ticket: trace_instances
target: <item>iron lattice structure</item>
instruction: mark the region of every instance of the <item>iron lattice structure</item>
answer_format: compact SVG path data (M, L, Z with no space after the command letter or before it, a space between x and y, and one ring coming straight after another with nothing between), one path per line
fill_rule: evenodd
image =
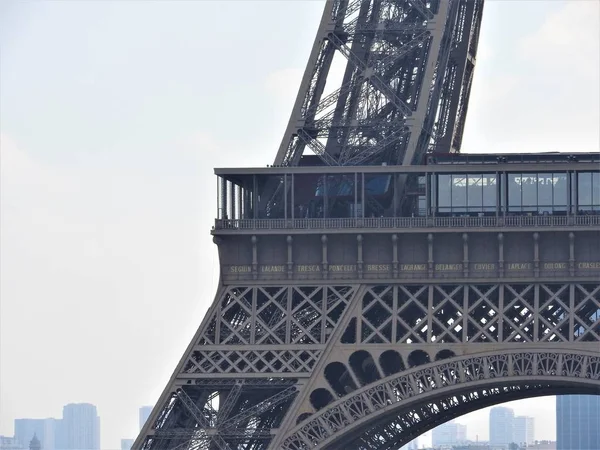
M422 433L450 419L484 407L511 400L551 394L598 393L600 386L600 285L596 283L499 283L477 284L442 283L334 285L324 282L311 284L288 283L277 285L223 286L135 446L151 449L329 449L396 449Z
M224 205L213 232L220 253L221 282L214 301L133 447L137 450L220 450L397 449L418 435L450 419L484 407L516 399L551 394L600 392L600 265L595 248L600 240L600 217L579 213L584 200L569 206L569 214L557 217L508 216L500 212L508 191L494 188L494 217L366 217L364 205L371 208L382 176L373 166L418 164L426 152L459 152L476 55L483 0L328 0L294 110L274 164L284 175L263 168L250 175L239 172L223 182L219 201ZM326 217L334 208L324 208L322 217L307 216L306 208L296 207L305 193L313 181L339 197L353 195L352 217ZM363 166L363 173L341 174L339 183L304 169L305 147L317 154L309 166ZM579 191L571 187L592 179L593 164L579 164L581 175L573 173L570 159L547 170L563 170L575 199ZM405 183L410 171L393 178L398 187L393 196L426 195L432 209L430 184ZM339 86L325 88L337 54L347 62ZM435 174L451 173L443 167L432 170ZM508 176L496 175L500 187ZM283 205L282 215L272 212ZM498 173L512 169L505 164Z
M460 150L472 81L484 0L334 0L327 3L289 124L275 161L276 165L297 166L307 146L327 165L413 164L427 151L456 152ZM343 76L333 79L329 76L333 66L337 71L343 67Z

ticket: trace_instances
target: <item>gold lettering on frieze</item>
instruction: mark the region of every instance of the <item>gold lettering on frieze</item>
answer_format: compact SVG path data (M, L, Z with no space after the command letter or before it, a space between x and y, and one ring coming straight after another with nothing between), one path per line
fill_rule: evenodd
M561 262L557 262L553 263L544 263L543 265L543 269L548 270L556 270L567 269L568 267L567 263Z
M260 266L260 271L263 273L284 273L286 270L286 266L282 265L263 265L265 266Z
M320 265L297 265L296 267L296 271L299 272L319 272L322 270L321 269Z
M600 269L600 262L581 262L577 263L577 269L590 270L595 270Z
M450 271L458 271L462 270L463 266L461 262L456 264L436 264L435 267L435 271L441 271L439 272Z
M427 265L425 264L400 264L400 271L407 272L413 272L426 271L427 269Z
M476 271L491 271L496 270L496 264L494 263L475 263L472 268Z
M532 268L532 263L508 263L507 266L507 270L531 270Z
M252 270L251 266L247 265L237 265L233 266L230 266L229 271L231 273L250 273Z
M354 272L357 270L356 265L330 265L329 267L329 271L332 272Z
M366 271L369 272L388 272L392 269L390 264L367 264L366 267Z

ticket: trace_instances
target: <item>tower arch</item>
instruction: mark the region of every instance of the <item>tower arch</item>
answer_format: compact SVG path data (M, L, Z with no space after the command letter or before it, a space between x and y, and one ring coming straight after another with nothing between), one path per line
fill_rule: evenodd
M491 352L447 358L412 368L366 385L328 405L297 425L284 440L282 450L333 449L342 447L350 449L365 446L376 436L380 447L372 446L368 448L388 448L392 445L400 446L432 428L451 419L488 406L518 399L554 394L598 394L600 390L600 357L595 353L582 350L560 350L550 353L546 347L524 351L515 350L501 354ZM401 432L387 434L392 442L381 442L386 434L381 432L387 427L401 428Z

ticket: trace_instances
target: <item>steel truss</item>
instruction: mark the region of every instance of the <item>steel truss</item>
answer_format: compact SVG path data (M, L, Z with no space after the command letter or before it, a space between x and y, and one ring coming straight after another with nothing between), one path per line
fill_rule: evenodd
M135 446L145 449L283 449L334 448L379 449L396 448L428 429L451 418L482 407L512 399L552 393L597 392L600 387L600 285L596 283L536 283L345 285L324 282L310 285L228 286L221 290Z
M456 152L460 150L472 80L483 8L483 0L352 0L329 0L326 6L309 61L287 129L275 161L276 165L297 166L305 148L309 148L327 165L410 164L418 160L427 151ZM345 71L339 85L329 78L331 66L336 64L338 55L343 57Z
M595 280L586 283L557 279L552 283L481 282L465 276L462 284L438 283L430 279L384 285L370 284L361 278L344 281L282 281L260 286L258 279L236 287L223 282L211 307L133 447L137 450L215 450L396 449L427 429L466 412L513 399L553 393L597 393L600 386L600 284ZM474 67L484 0L328 0L292 115L274 164L297 166L307 147L326 165L414 164L428 151L457 153L460 149ZM263 190L258 206L261 210L287 186L276 180ZM325 86L339 57L346 63L339 85ZM246 227L245 221L223 221L223 227ZM290 224L271 220L260 225L285 228ZM294 227L311 227L313 222L296 221ZM340 223L322 221L319 226L340 227ZM384 222L390 227L406 226L396 222Z
M516 351L501 354L493 353L458 358L453 357L408 370L404 370L401 375L394 375L372 382L328 405L314 414L300 418L300 422L289 434L282 446L282 450L335 449L339 448L362 449L377 449L398 448L424 432L450 419L487 406L515 399L559 393L588 393L597 394L600 389L600 356L594 356L594 351L588 354L568 351L547 353L547 349L541 350L528 349L527 353Z

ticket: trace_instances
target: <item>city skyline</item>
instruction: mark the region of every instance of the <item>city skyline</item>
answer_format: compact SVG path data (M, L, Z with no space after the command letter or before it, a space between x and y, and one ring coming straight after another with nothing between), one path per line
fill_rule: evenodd
M455 445L462 444L466 442L467 429L466 425L458 423L454 420L451 420L441 425L440 425L432 430L432 446Z
M88 403L68 403L62 407L62 418L15 418L14 423L14 431L13 436L20 448L27 449L34 436L38 439L43 450L100 450L100 419L98 415L96 406Z
M62 419L52 418L15 418L14 423L14 431L13 436L0 436L6 439L13 439L19 444L20 448L27 449L30 442L34 435L39 439L43 450L62 450L75 449L95 450L102 449L99 442L99 433L94 432L100 430L100 418L97 414L95 405L86 403L74 404L70 403L63 406L63 415ZM138 408L139 428L135 434L127 438L121 438L121 450L129 450L141 429L151 413L153 406L145 405ZM90 430L85 421L96 423L96 430ZM70 426L66 423L70 421Z
M322 2L237 2L235 8L214 2L60 2L5 1L0 5L1 89L1 295L0 434L9 434L17 417L58 417L64 399L94 403L102 414L102 449L119 449L121 439L134 436L139 425L138 406L155 402L210 304L218 284L217 257L209 232L215 215L213 167L233 165L260 166L271 164L285 127L322 10ZM467 152L554 151L596 151L598 146L598 2L572 1L486 2L476 72L465 133L464 148ZM516 414L531 416L548 426L536 428L536 439L551 438L555 432L555 397L521 402ZM468 425L468 438L486 439L489 427L484 410L457 420ZM31 354L44 367L45 377L21 370ZM227 14L228 20L206 20L198 27L199 18L218 18ZM39 353L39 342L44 342L52 351ZM81 367L97 368L81 377ZM275 58L255 49L269 48ZM294 39L274 40L285 35Z
M492 410L497 408L511 410L513 413L514 420L524 418L534 420L531 417L515 414L513 408L517 408L521 413L528 408L523 408L524 401L513 401L475 411L444 423L435 428L431 431L420 436L406 445L404 450L409 450L418 444L418 448L432 446L436 445L436 431L438 436L440 436L439 430L443 430L442 433L447 436L448 434L447 428L451 425L456 425L455 430L449 433L457 434L456 444L463 442L487 441L480 437L481 427L469 427L470 434L467 436L467 425L461 422L469 420L469 416L478 416L484 421L490 421L489 417ZM137 415L139 422L139 427L137 432L132 436L120 438L120 446L114 449L129 450L153 407L145 404L137 409ZM52 421L57 422L62 419L50 418L17 418L15 421L15 439L21 442L17 437L17 423L34 421L43 423L47 421ZM41 436L36 427L29 424L24 424L23 428L27 430L25 439L28 443L30 439L29 435L33 436L34 431L38 438L43 442L43 432ZM42 450L68 450L61 447L46 447L42 445ZM100 446L100 450L113 450L112 448ZM94 407L93 405L83 403L78 405L84 405ZM556 436L546 439L551 440L556 440ZM72 404L63 405L63 412L66 406L71 406ZM11 436L0 436L6 438L11 438ZM533 401L540 399L527 399ZM477 423L471 417L471 421Z

